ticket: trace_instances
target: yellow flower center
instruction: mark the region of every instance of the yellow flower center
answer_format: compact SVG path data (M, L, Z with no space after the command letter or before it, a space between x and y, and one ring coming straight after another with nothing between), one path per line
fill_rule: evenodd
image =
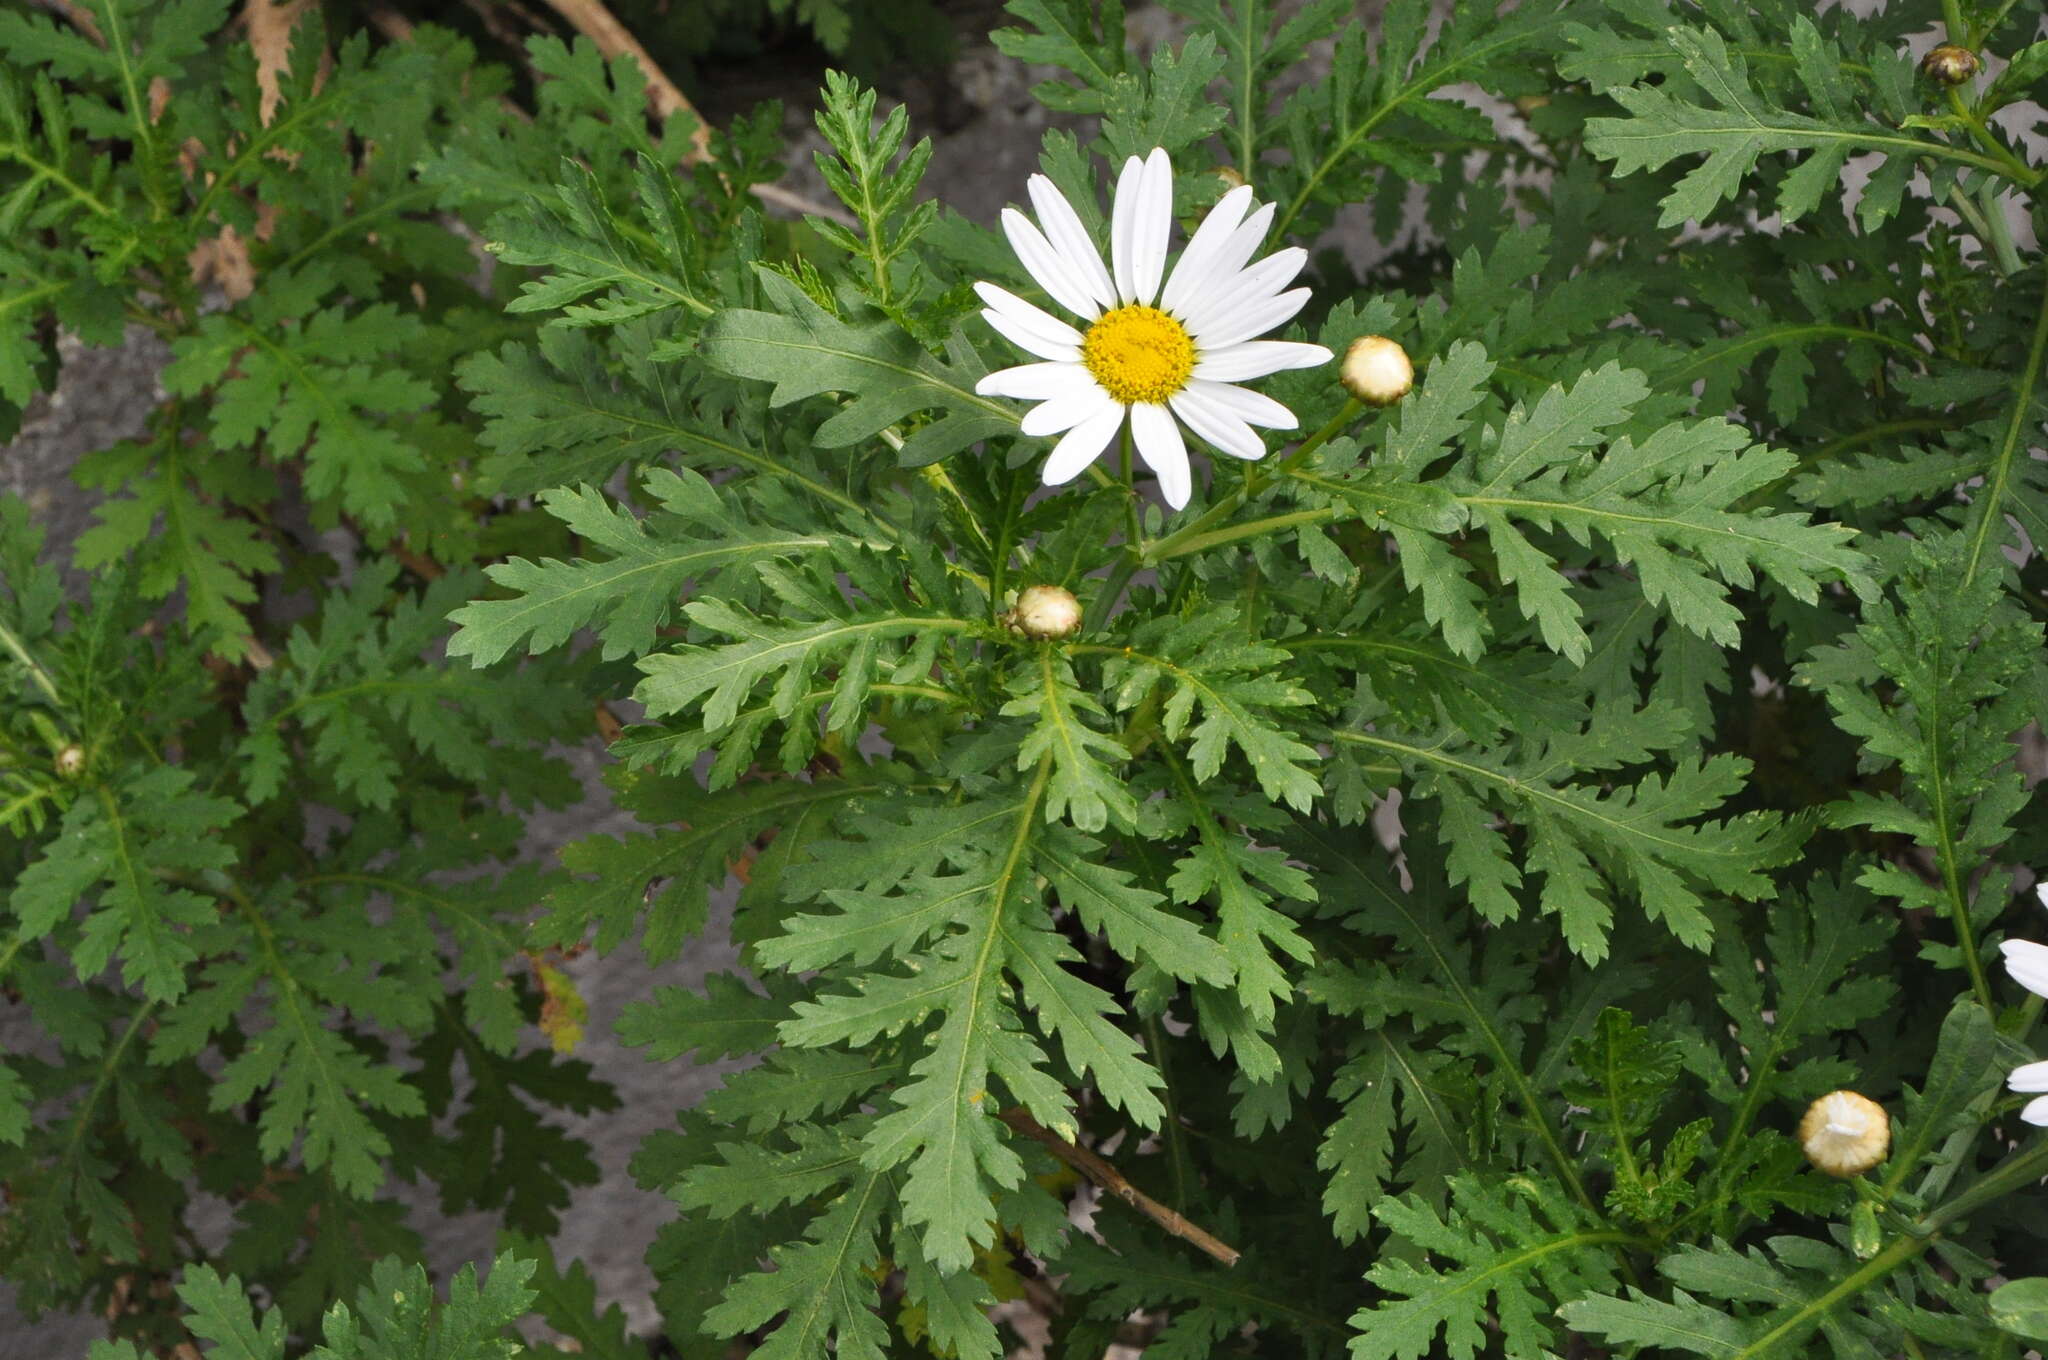
M1129 305L1106 312L1087 329L1082 341L1082 362L1092 376L1115 400L1125 403L1160 403L1182 389L1190 378L1196 357L1193 340L1181 323L1163 311L1147 305Z

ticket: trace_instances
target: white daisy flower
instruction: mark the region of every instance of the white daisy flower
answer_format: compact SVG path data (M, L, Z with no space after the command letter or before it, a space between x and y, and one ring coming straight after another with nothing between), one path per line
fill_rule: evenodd
M2007 972L2022 986L2037 995L2048 997L2048 946L2021 940L2005 940L2000 946Z
M2029 991L2048 998L2048 946L2029 941L2008 939L2000 944L2005 967L2010 976ZM2048 1128L2048 1061L2039 1061L2017 1067L2009 1076L2008 1088L2013 1092L2037 1095L2022 1109L2021 1118L2029 1123ZM2048 907L2048 882L2035 889L2043 905Z
M1013 208L1002 213L1002 226L1021 263L1048 295L1087 324L1077 328L992 283L976 283L990 326L1041 361L990 373L977 384L977 393L1039 402L1021 421L1027 436L1061 435L1042 469L1046 486L1069 482L1096 459L1128 419L1135 446L1176 511L1190 499L1192 478L1180 423L1223 453L1247 460L1262 459L1267 449L1253 426L1291 431L1298 423L1286 406L1235 383L1329 361L1332 353L1320 345L1255 339L1292 319L1311 295L1306 288L1287 289L1307 258L1305 249L1287 248L1248 265L1273 220L1274 204L1252 210L1252 189L1242 185L1225 194L1195 231L1169 277L1165 271L1172 225L1172 170L1163 148L1127 160L1114 191L1108 269L1071 204L1044 174L1027 182L1038 224Z
M2022 1110L2021 1117L2024 1121L2039 1126L2048 1127L2048 1059L2023 1065L2013 1070L2008 1079L2008 1089L2018 1093L2035 1094L2037 1098L2029 1102Z

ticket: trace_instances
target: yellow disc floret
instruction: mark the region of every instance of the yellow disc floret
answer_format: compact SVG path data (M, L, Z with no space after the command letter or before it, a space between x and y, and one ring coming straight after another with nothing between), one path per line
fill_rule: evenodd
M1185 327L1166 312L1147 305L1129 305L1106 312L1088 328L1082 340L1082 362L1090 374L1117 401L1128 404L1163 402L1186 386L1195 363L1195 346Z

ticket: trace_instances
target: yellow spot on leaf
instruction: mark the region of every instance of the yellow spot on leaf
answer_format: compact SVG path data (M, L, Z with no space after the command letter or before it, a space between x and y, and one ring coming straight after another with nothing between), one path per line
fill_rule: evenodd
M544 995L539 1026L558 1054L571 1053L583 1037L589 1007L569 977L551 964L536 961L532 969Z

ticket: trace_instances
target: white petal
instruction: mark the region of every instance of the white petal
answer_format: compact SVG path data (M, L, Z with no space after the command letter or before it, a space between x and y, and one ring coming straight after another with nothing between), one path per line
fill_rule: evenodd
M1046 360L1079 362L1081 335L1075 329L1026 301L990 283L978 282L974 288L988 306L983 313L984 320L1020 347Z
M1160 304L1163 309L1180 316L1184 305L1197 300L1195 285L1205 278L1211 260L1227 243L1253 202L1253 192L1249 185L1241 185L1227 192L1210 210L1189 241L1166 284Z
M1144 163L1134 155L1124 164L1113 192L1111 210L1111 265L1120 301L1129 302L1134 294L1131 285L1134 274L1132 261L1135 238L1135 220L1144 172Z
M2048 1093L2048 1059L2023 1065L2013 1070L2008 1079L2008 1090L2023 1093Z
M1171 409L1194 433L1214 447L1231 456L1254 461L1263 457L1267 451L1261 439L1248 424L1227 409L1191 389L1184 389L1168 399Z
M1162 493L1169 506L1175 510L1184 508L1191 495L1191 472L1184 442L1177 424L1166 406L1152 403L1137 403L1130 407L1133 440L1142 459L1158 478Z
M1116 187L1112 213L1112 261L1119 298L1126 303L1150 303L1156 295L1166 256L1171 226L1172 190L1171 166L1163 149L1155 148L1147 160L1128 159Z
M1202 331L1190 330L1199 349L1223 348L1260 335L1290 321L1307 302L1311 294L1308 288L1297 288L1234 310L1225 318Z
M980 395L1040 401L1096 387L1095 381L1081 364L1070 362L1044 362L1016 366L991 372L978 381L974 390Z
M2029 1102L2021 1112L2021 1118L2026 1122L2043 1127L2048 1127L2048 1094Z
M1119 404L1107 392L1091 383L1085 390L1047 400L1027 413L1021 421L1021 430L1026 436L1042 437L1068 430L1097 414L1105 407Z
M1091 321L1100 314L1100 308L1093 300L1081 276L1065 258L1023 214L1012 208L1005 208L1001 214L1001 223L1015 253L1036 282L1057 302L1071 312Z
M1049 486L1060 485L1071 480L1093 462L1121 426L1125 408L1113 401L1107 408L1074 427L1055 445L1042 469L1042 482Z
M2035 890L2038 900L2044 908L2048 908L2048 879L2044 879L2042 882L2038 883Z
M1214 281L1203 297L1193 302L1183 320L1193 335L1214 327L1245 308L1275 295L1292 282L1308 258L1307 250L1293 247L1275 253L1228 279Z
M1186 306L1199 306L1212 290L1238 274L1262 242L1277 209L1277 204L1269 203L1259 207L1230 233L1204 264L1200 274L1189 279L1182 295Z
M1330 361L1334 356L1329 349L1320 345L1283 341L1259 341L1253 340L1218 350L1203 351L1192 372L1194 377L1222 382L1239 381L1263 377L1282 370L1317 366Z
M2048 997L2048 946L2021 940L2005 940L2000 946L2008 973L2026 989L2038 995Z
M1027 187L1042 229L1053 246L1086 285L1089 295L1101 306L1111 305L1116 297L1113 283L1097 248L1073 207L1049 177L1038 173L1028 178Z
M1136 301L1149 305L1157 298L1164 273L1172 229L1173 179L1169 157L1163 148L1155 148L1147 161L1138 225L1135 263L1136 271Z
M1044 360L1079 365L1080 349L1078 343L1070 343L1048 338L1017 318L990 308L980 314L990 326L1019 348Z
M1288 430L1296 428L1299 421L1287 407L1265 395L1229 384L1197 379L1190 381L1185 390L1193 393L1252 425L1275 429Z
M990 310L998 311L1015 320L1047 335L1078 346L1081 339L1080 331L1030 302L992 283L978 281L973 287Z

